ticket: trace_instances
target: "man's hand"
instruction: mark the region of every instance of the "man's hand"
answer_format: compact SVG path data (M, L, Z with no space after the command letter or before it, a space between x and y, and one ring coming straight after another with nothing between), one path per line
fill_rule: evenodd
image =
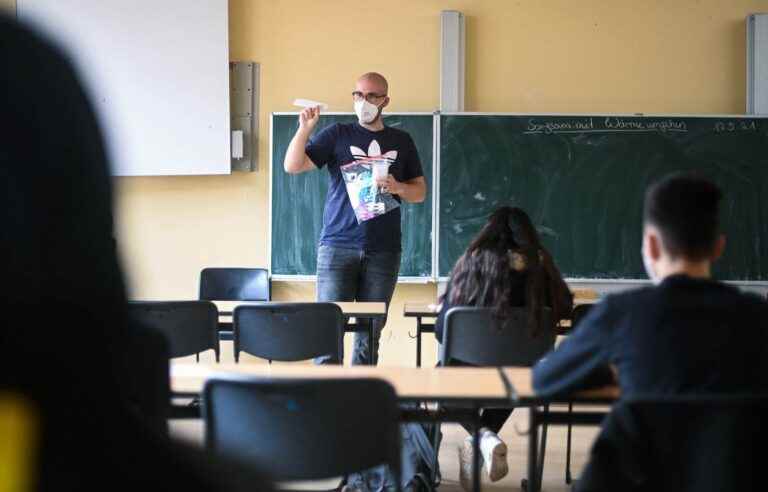
M399 182L390 174L385 178L377 179L377 185L382 187L383 191L398 195L400 198L409 203L420 203L425 199L426 191L426 183L423 177L419 177L403 182Z
M384 178L376 180L376 184L385 192L397 195L408 203L419 203L423 202L427 192L427 187L426 182L423 177L414 178L404 182L397 181L391 174Z
M318 168L305 153L305 149L310 136L319 121L320 115L320 107L305 108L299 115L299 128L289 144L284 160L284 167L285 171L291 174L296 174L316 169Z
M300 131L304 130L307 134L311 134L318 122L320 117L320 107L313 107L303 109L299 116L299 127Z
M377 178L376 183L383 192L388 193L400 195L402 192L404 187L402 183L397 180L390 174L383 178Z

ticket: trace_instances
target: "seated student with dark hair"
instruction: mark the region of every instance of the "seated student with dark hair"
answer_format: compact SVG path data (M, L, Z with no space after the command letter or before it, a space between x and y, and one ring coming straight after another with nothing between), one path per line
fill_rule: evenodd
M532 337L548 337L554 343L555 325L543 326L542 310L550 307L553 322L569 315L572 308L572 295L550 255L541 243L537 232L528 215L520 208L502 207L493 212L486 224L454 266L442 300L442 307L435 325L436 338L442 343L445 315L450 308L456 306L492 307L499 318L504 319L514 307L527 307L530 315L528 329ZM506 446L497 434L511 414L511 409L484 408L481 415L480 446L488 474L493 482L507 475ZM472 459L472 442L470 436L459 449L460 463L460 483L469 490Z
M654 286L610 296L595 306L563 343L533 368L534 391L542 395L567 394L584 387L596 370L611 364L617 371L622 398L629 396L704 393L745 393L768 388L768 304L756 296L711 279L711 265L723 252L726 240L720 232L718 215L722 192L711 181L691 175L671 175L649 188L645 199L642 254L646 270Z

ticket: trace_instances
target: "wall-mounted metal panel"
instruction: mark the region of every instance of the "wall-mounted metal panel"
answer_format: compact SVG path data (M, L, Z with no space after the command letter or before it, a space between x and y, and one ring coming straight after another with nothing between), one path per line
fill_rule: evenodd
M259 64L252 62L230 62L230 105L232 140L232 151L231 165L233 171L253 171L257 170L258 142L258 98Z

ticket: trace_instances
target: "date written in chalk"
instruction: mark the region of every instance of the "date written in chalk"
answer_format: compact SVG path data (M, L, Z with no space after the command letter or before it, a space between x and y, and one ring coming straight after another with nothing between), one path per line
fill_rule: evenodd
M714 123L714 128L715 132L720 133L725 133L745 131L749 132L759 130L755 121L719 121Z

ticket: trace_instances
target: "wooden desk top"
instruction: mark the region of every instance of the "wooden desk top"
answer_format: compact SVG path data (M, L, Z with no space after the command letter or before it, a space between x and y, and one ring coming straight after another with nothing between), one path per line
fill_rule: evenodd
M335 302L346 316L353 317L382 317L386 315L386 304L383 302ZM230 315L238 305L255 305L264 304L264 302L258 301L213 301L217 306L219 310L219 314L225 316Z
M572 295L573 293L574 300L583 300L585 301L592 300L595 302L599 299L599 295L595 290L591 289L571 289ZM582 303L587 303L586 301Z
M533 389L532 382L532 370L529 368L516 368L503 368L502 370L514 389L517 397L522 400L531 400L537 397ZM611 401L619 398L620 392L618 386L612 386L603 388L591 389L574 394L572 399L580 401L587 400L594 400Z
M435 303L411 302L406 302L404 305L404 317L436 317L439 311L439 304Z
M440 400L463 399L508 402L509 396L498 370L494 368L472 368L464 367L424 368L314 365L310 364L208 364L178 363L171 361L171 386L173 393L181 395L196 395L200 393L206 380L213 377L254 378L356 378L367 377L383 379L394 387L399 397L406 399Z
M403 312L405 317L436 317L439 312L439 304L435 303L415 302L406 302L404 305L404 310ZM594 297L579 297L574 299L574 305L585 304L593 304L598 302L600 298Z

